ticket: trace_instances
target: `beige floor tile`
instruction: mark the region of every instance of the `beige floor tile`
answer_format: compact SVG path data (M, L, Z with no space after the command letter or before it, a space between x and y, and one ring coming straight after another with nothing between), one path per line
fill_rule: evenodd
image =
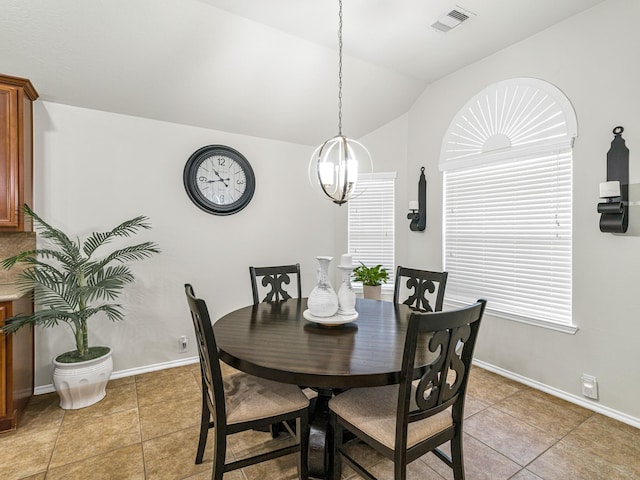
M146 373L135 375L134 378L136 383L143 383L147 381L158 381L163 378L167 376L182 375L189 374L193 374L194 365L191 364L183 366L165 369L158 370Z
M225 376L232 375L240 372L240 371L221 361L220 360L221 372L223 376ZM199 364L198 366L198 370L197 374L199 378L200 375Z
M285 447L296 443L296 439L283 432L274 440L269 432L264 432L249 430L228 436L228 445L232 450L236 459L240 459L262 453ZM247 467L242 470L248 480L264 480L268 478L289 479L297 479L297 469L298 453L283 457Z
M194 398L201 398L200 387L194 376L187 367L179 367L181 368L170 369L170 373L162 373L155 376L148 376L152 374L145 374L139 377L145 377L140 379L136 376L136 387L138 402L139 406L162 402L169 402L177 399Z
M465 401L464 414L464 418L467 418L489 407L490 405L470 395L467 395Z
M270 433L252 430L249 430L231 435L227 437L227 445L233 452L236 458L240 459L262 453L292 445L296 443L296 439L283 431L277 438L273 439Z
M130 480L145 480L144 464L142 452L142 447L139 442L130 446L111 451L107 453L62 466L57 468L50 469L47 473L47 480L111 480L115 478Z
M248 466L242 470L247 480L264 480L268 479L289 480L299 480L297 465L297 454L291 454L285 456L255 465Z
M528 389L517 392L494 405L494 408L498 409L529 424L539 428L559 439L593 415L593 412L533 389Z
M199 426L201 414L201 398L190 398L142 405L139 408L140 422L142 433L142 439L146 440L190 427Z
M407 480L442 480L442 477L423 462L418 460L411 463L407 466ZM393 467L393 461L385 459L371 467L370 473L380 480L394 480ZM359 479L359 476L354 477Z
M384 460L384 456L376 451L365 443L357 439L355 439L345 443L344 448L345 452L366 469L370 469L376 464ZM356 475L355 471L349 467L346 463L343 463L342 468L342 478L351 478Z
M195 460L199 434L199 427L189 428L158 437L142 442L146 469L146 480L160 480L183 479L207 472L211 473L213 461L213 430L210 430L202 464L196 465ZM227 462L234 458L232 452L227 450Z
M59 395L55 392L48 393L37 395L33 395L30 400L28 405L30 407L34 405L42 402L49 403L59 403Z
M65 410L64 425L80 422L85 422L91 419L107 416L120 412L138 408L137 396L135 383L124 383L114 387L107 388L106 395L102 400L95 404L84 408L73 410Z
M494 404L517 392L525 387L521 384L506 378L479 368L473 367L470 373L467 389L467 394L487 404Z
M109 452L118 448L124 447L141 441L137 409L132 409L106 416L89 419L83 422L72 422L68 424L63 423L53 454L51 465L52 468L75 462Z
M188 477L181 480L211 480L212 476L211 466L208 470ZM247 480L241 470L234 470L224 474L224 480ZM261 480L270 480L272 477L265 477L265 478ZM274 477L273 478L274 480L278 477Z
M604 429L612 429L616 431L624 434L626 438L633 439L634 444L638 439L638 435L640 435L640 429L611 418L605 416L600 414L594 413L589 421L596 423Z
M510 480L542 480L541 478L530 471L526 469L521 469L517 474L513 476Z
M464 431L485 444L519 464L525 466L557 441L553 436L537 428L527 424L509 415L491 407L472 416L465 420Z
M47 474L46 472L42 472L34 475L22 478L19 480L45 480Z
M564 441L560 441L529 465L526 469L546 480L564 479L579 480L639 480L640 476L621 469L613 463L592 454Z
M110 379L107 385L107 390L125 385L131 384L135 384L135 376L126 376L128 377L123 377L116 379Z
M640 479L640 430L634 428L603 416L596 414L587 420L565 437L562 442L590 455L598 457L608 464L616 466L623 471L636 476Z
M508 479L522 468L522 467L503 455L497 452L483 443L470 436L465 434L463 440L463 453L465 468L466 480L504 480ZM453 471L431 452L420 459L446 479L453 479ZM448 442L442 446L441 450L450 456L450 444Z
M58 433L59 428L50 428L27 434L23 434L19 431L0 435L0 480L16 480L46 471L49 464Z
M192 371L193 374L200 375L200 364L199 360L187 365L186 364L186 368ZM220 362L221 364L224 362Z
M60 427L62 423L65 411L59 407L59 396L55 393L41 395L33 397L18 424L17 434L25 434L47 429Z

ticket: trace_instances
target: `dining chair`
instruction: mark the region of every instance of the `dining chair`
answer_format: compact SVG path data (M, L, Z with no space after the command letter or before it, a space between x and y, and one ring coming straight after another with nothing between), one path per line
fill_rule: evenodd
M330 399L330 422L333 432L332 457L334 461L332 480L340 480L342 459L363 478L375 480L374 476L343 450L343 435L345 429L394 462L394 480L406 480L407 464L431 451L452 469L455 480L464 480L463 445L463 414L467 383L475 344L486 301L479 300L474 304L462 309L443 312L412 312L408 323L399 384L388 386L350 389ZM450 440L451 457L437 447ZM420 376L415 375L415 365L425 365L419 369Z
M414 309L426 312L441 311L443 303L445 289L448 273L446 272L435 272L415 269L398 266L396 273L394 293L394 303L402 303L408 305ZM430 303L429 298L434 301L434 306ZM405 297L404 301L400 299Z
M262 302L270 302L290 299L292 297L283 286L291 284L291 276L295 277L297 298L301 298L300 263L293 265L261 267L249 266L254 304ZM262 277L261 284L268 289L265 296L260 301L260 289L258 285L258 277Z
M300 264L296 264L280 266L257 267L251 266L249 267L254 305L264 302L275 302L292 298L290 294L283 288L283 285L290 285L292 276L295 278L297 298L302 298L301 288L300 271ZM317 396L317 392L300 384L300 387L307 398L312 399ZM281 424L274 424L269 427L270 432L275 439L282 430ZM258 285L258 278L262 276L261 284L268 289L264 298L260 301L260 289Z
M191 284L185 284L185 291L194 326L200 360L202 388L202 405L200 431L195 463L202 463L209 429L215 427L213 469L212 480L221 480L226 472L298 452L298 469L299 477L306 480L308 476L307 458L308 454L309 422L308 413L309 401L297 386L285 384L253 376L242 372L222 378L216 340L205 300L196 298ZM287 421L295 421L297 434L288 429L297 439L296 444L227 463L225 461L228 435L267 426L277 422L282 422L288 427Z

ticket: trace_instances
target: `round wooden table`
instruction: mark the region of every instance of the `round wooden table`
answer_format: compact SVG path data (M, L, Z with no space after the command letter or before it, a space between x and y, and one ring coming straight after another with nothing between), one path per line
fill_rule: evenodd
M222 317L213 325L221 360L240 370L267 379L314 388L319 394L312 407L309 460L310 475L315 478L329 478L332 462L325 447L328 418L328 402L334 393L347 388L377 386L398 383L407 326L412 309L405 305L357 298L356 307L359 317L355 322L331 327L316 324L304 319L303 313L307 306L306 298L274 303L262 303L241 308Z

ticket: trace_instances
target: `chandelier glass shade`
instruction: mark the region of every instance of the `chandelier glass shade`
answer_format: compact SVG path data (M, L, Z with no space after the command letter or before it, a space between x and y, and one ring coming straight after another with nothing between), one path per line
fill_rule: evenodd
M348 138L343 135L337 135L320 145L312 155L309 171L310 180L319 186L323 193L335 203L341 205L347 202L353 195L360 174L371 172L372 168L371 156L364 145L357 141Z

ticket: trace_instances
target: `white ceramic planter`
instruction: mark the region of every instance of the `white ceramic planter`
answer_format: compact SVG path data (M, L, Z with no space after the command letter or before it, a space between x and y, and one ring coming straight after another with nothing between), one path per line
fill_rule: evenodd
M104 398L107 383L113 370L112 351L110 350L106 354L95 359L74 363L62 363L54 360L53 384L60 398L60 407L64 409L78 409L92 405Z
M363 286L363 294L364 298L368 299L381 300L381 285L374 286L364 285Z

